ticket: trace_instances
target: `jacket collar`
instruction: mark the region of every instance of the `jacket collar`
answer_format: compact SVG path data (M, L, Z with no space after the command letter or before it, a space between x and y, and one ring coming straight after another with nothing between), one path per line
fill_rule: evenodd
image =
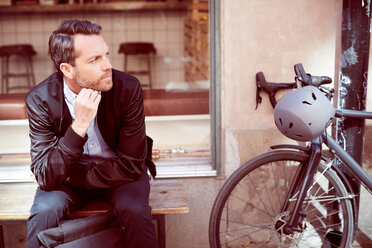
M60 133L60 135L63 135L71 124L72 122L72 118L69 111L66 102L65 104L63 89L63 76L61 72L57 72L52 75L54 78L51 82L48 87L48 90L50 97L59 103L57 108L54 110L56 111L53 116L54 116L54 122L59 124L58 125L58 130Z

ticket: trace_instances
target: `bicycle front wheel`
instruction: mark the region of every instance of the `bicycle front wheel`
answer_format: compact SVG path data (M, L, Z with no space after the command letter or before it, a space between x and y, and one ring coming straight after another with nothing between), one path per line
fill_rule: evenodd
M209 233L210 244L212 248L227 247L345 247L351 247L353 228L353 214L351 205L346 189L337 175L330 167L321 162L303 203L298 230L290 234L283 229L291 215L291 210L295 204L298 191L295 181L300 168L307 165L309 155L303 152L282 150L263 154L245 163L228 178L217 196L210 216ZM282 209L286 198L289 203L287 209ZM296 185L294 191L289 193L292 184Z

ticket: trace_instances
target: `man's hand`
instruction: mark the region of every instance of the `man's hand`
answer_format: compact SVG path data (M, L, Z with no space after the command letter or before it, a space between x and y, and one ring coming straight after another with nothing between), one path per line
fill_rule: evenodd
M101 96L98 91L93 91L95 90L83 88L79 93L75 99L73 103L75 115L75 119L72 124L72 128L76 133L82 137L84 137L91 123L95 119L97 112L99 103L101 99Z

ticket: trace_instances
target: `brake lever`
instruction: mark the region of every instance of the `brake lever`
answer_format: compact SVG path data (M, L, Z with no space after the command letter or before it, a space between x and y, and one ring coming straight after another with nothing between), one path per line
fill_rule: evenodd
M311 76L305 72L305 71L302 64L300 63L299 63L294 66L295 73L298 80L306 84L307 85L311 84Z
M258 103L259 105L262 101L262 96L261 98L260 93L262 89L257 83L256 86L257 84L256 91L256 105L255 109L259 108L258 107Z

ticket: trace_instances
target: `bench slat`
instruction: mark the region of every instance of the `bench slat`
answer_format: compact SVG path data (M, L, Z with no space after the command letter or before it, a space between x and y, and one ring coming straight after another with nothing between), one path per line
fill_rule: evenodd
M0 221L21 220L26 220L29 216L29 211L32 204L37 186L35 183L2 183L0 186ZM169 214L188 213L189 211L186 194L185 194L182 182L175 180L157 180L151 181L150 204L152 208L152 214ZM107 211L110 207L107 203L100 201L91 204L82 210L71 213L70 217L73 218L80 217L84 217L94 213Z
M37 185L34 183L4 183L0 185L0 220L22 220L22 219L26 220L29 216L29 212L32 204L36 189Z
M152 214L169 214L188 213L189 211L186 194L184 190L183 185L180 181L173 181L167 180L161 181L151 181L150 205L152 208Z

